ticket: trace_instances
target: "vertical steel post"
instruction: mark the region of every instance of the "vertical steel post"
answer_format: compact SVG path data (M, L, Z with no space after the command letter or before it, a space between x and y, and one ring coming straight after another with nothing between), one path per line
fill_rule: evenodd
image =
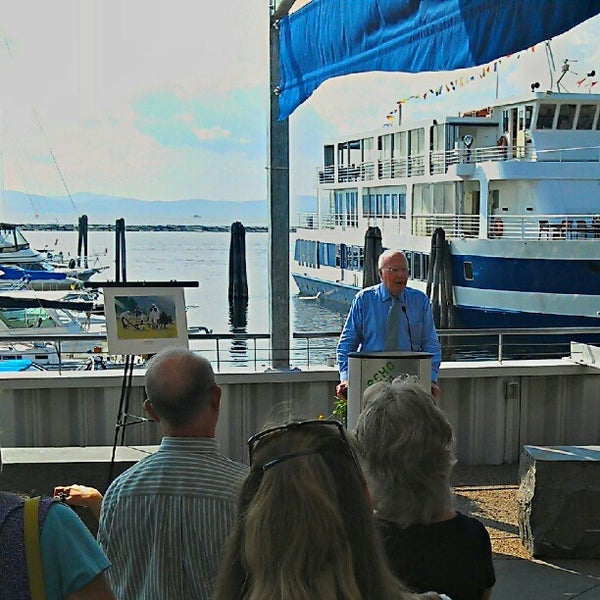
M269 285L270 325L272 352L272 367L278 369L288 369L290 365L290 293L289 276L290 272L289 201L289 120L278 121L279 112L278 87L280 78L279 59L279 34L278 23L280 18L286 15L293 2L284 0L277 5L277 0L271 0L269 24L269 95L270 115L268 135L268 163L267 168L268 182L269 230Z

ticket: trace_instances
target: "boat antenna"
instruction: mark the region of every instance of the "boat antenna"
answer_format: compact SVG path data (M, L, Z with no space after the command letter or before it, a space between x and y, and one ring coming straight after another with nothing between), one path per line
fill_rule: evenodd
M553 90L552 89L554 78L554 72L556 71L556 67L551 47L551 39L545 41L545 48L548 65L549 71L550 81L549 90Z
M561 82L565 75L570 72L576 75L578 74L575 72L570 70L570 62L577 62L577 60L571 59L564 59L561 68L562 72L556 83L557 85L557 91L560 92L562 87L564 92L568 92L567 88L563 84L561 87Z

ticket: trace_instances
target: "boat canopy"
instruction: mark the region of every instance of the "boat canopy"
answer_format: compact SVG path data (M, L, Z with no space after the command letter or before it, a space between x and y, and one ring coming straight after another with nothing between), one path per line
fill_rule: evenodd
M0 294L0 309L14 309L41 308L59 309L88 312L92 310L93 306L92 302L77 300L64 300L51 297L45 297L42 295L33 296L6 294Z
M570 29L600 12L600 0L445 0L361 0L355 3L344 0L313 0L297 11L282 19L279 24L280 64L279 100L280 120L287 118L324 81L333 77L369 71L408 72L447 71L485 64L503 56L521 51Z

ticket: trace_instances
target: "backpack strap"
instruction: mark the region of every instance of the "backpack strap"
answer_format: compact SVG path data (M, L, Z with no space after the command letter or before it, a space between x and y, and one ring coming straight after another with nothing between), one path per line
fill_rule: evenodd
M39 525L39 515L40 497L25 499L24 508L24 528L25 550L31 600L46 600L45 592L42 561L41 560L41 555Z

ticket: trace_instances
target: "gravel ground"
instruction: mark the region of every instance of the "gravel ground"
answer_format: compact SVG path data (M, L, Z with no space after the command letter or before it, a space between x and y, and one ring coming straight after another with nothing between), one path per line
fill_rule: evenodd
M452 479L455 496L455 508L464 514L478 518L486 527L489 533L495 558L530 558L520 542L518 530L516 495L519 483L518 478L518 465L467 466L458 464L455 468Z

